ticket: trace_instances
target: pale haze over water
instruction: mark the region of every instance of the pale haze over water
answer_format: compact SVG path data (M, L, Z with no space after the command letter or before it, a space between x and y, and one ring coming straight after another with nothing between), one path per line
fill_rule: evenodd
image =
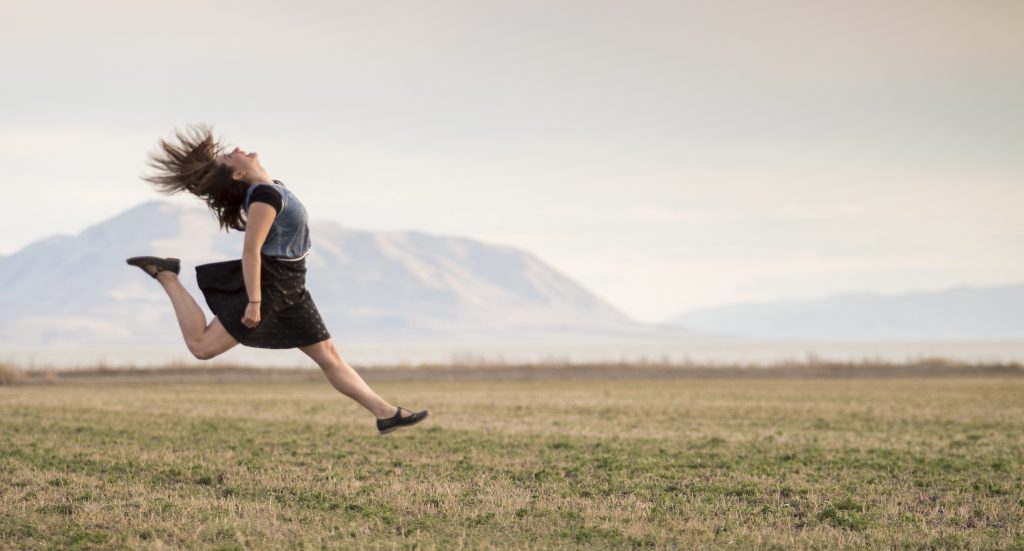
M1015 1L939 2L415 2L61 2L17 0L5 3L0 25L0 165L19 205L0 219L0 253L8 254L55 233L74 233L158 195L138 178L155 141L188 122L207 122L230 143L258 151L272 176L285 181L304 201L312 217L362 229L408 229L470 237L529 250L638 321L659 322L688 310L736 301L812 298L848 291L899 292L1024 282L1024 101L1024 3Z

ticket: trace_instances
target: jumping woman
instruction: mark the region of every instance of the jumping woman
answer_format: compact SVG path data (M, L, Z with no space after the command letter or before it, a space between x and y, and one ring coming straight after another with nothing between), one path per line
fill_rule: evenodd
M158 152L150 155L148 164L158 172L143 178L167 196L186 191L202 199L217 218L221 228L245 231L242 258L196 266L197 282L214 317L208 326L203 311L179 280L180 259L143 256L128 258L127 263L142 269L159 282L169 296L188 349L198 359L214 358L240 343L248 347L275 349L297 348L314 360L337 390L358 402L375 416L380 435L418 423L428 416L428 410L414 412L392 405L379 396L339 354L305 285L305 259L311 248L307 212L294 193L281 182L270 178L256 153L222 147L204 124L175 132L178 144L160 140Z

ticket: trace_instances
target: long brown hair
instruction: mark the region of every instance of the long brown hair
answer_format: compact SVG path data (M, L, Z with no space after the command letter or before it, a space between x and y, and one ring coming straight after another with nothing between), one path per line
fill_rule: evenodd
M159 192L169 195L188 192L202 199L217 218L222 229L244 231L246 224L242 206L247 188L247 183L232 178L232 169L216 161L216 157L225 149L213 136L210 128L204 124L189 125L184 132L175 129L176 144L160 139L158 151L149 154L147 165L157 170L156 174L146 175L142 179L155 185Z

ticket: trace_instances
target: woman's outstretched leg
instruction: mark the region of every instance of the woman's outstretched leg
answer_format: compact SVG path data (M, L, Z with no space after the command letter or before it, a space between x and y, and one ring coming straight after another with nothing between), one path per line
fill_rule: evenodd
M231 336L216 317L207 325L204 313L198 304L191 295L184 287L175 273L168 271L164 271L157 274L157 279L168 295L173 305L186 345L191 353L198 359L209 359L219 355L238 344L238 341Z
M321 342L299 348L306 354L312 358L321 368L332 385L341 393L353 399L372 413L379 419L389 418L395 415L397 408L379 396L341 356L334 345L333 340L329 338ZM412 414L402 409L402 417L406 417Z

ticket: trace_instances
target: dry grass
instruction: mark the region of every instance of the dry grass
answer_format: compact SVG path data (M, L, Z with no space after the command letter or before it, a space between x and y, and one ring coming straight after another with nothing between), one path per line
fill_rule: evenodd
M373 386L385 397L406 407L429 407L434 415L423 425L380 438L366 413L323 382L199 384L41 385L0 387L0 547L420 548L868 548L1024 548L1024 400L1024 377L944 377L940 378L583 380L381 382Z
M811 355L802 361L790 360L767 363L698 363L689 361L641 360L633 362L570 362L561 358L531 362L471 361L476 356L466 355L457 363L383 366L357 369L369 380L481 380L589 378L717 378L730 377L782 378L950 376L1024 376L1024 365L1018 362L966 362L937 357L900 362L865 359L854 361L825 360ZM189 382L318 381L322 377L315 364L292 368L262 367L240 363L173 362L164 365L147 367L115 367L103 364L88 368L61 369L46 367L27 370L0 363L0 384L28 384L66 382L75 384L93 382L105 384L131 382Z
M26 378L24 370L16 368L15 366L4 362L0 362L0 385L10 384L21 381Z

